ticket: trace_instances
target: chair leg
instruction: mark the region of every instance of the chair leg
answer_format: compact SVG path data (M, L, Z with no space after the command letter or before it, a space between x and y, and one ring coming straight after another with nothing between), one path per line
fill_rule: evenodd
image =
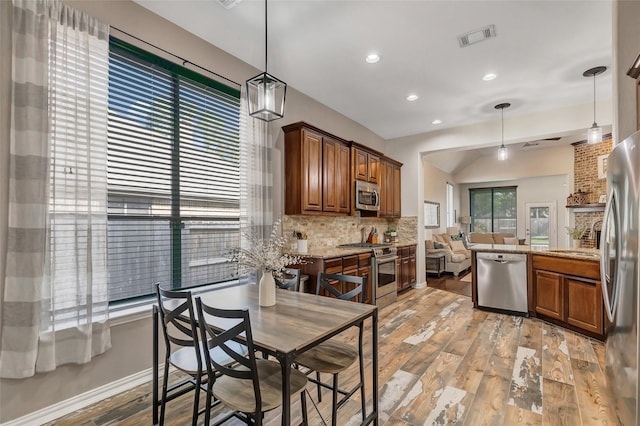
M213 377L209 377L207 381L207 393L206 397L205 418L205 425L208 426L210 425L210 418L211 414L210 412L212 408L211 405L212 394L212 390L213 382L214 382Z
M316 372L316 376L317 384L316 382L317 392L318 402L322 402L320 379L320 374L317 370Z
M306 401L306 391L304 388L301 394L301 407L302 423L304 426L308 426L307 406Z
M364 371L363 342L363 328L361 323L359 333L359 358L360 382L361 400L361 404L362 416L363 422L366 418L366 410L365 387Z
M195 389L194 402L192 418L192 426L197 426L197 422L199 409L199 396L202 376L199 372L196 378Z
M337 426L337 414L338 392L338 375L336 372L333 376L332 402L332 426Z
M169 363L167 359L165 359L164 371L163 376L162 392L161 403L161 410L159 422L159 426L164 426L165 409L167 394L169 366Z

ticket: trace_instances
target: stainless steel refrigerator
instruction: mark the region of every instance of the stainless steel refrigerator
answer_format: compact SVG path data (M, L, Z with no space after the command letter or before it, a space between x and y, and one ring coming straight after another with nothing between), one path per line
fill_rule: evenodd
M640 232L640 131L615 146L608 158L607 171L607 201L601 247L601 273L605 310L611 323L606 344L606 373L608 390L614 397L615 409L621 423L627 426L636 426L640 420L639 411L638 365L639 361L638 333L639 317L639 272L638 263Z

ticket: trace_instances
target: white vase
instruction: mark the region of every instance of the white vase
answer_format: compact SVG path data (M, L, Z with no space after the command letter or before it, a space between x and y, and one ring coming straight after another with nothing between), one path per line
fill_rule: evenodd
M573 244L573 248L581 248L581 244L582 240L578 239L574 239L572 240Z
M275 281L273 275L271 271L263 271L262 277L259 282L259 305L265 307L274 306L276 302L276 288Z
M298 240L297 241L297 251L300 253L307 253L308 247L307 240L300 239Z

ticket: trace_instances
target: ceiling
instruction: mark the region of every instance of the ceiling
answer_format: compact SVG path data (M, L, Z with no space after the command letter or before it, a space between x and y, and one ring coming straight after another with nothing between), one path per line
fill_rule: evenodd
M504 113L513 116L593 102L593 79L581 76L584 71L595 66L608 66L607 71L596 78L598 101L611 98L612 88L611 67L612 57L611 2L607 0L468 1L396 0L351 1L346 0L272 0L269 4L269 72L294 88L361 124L386 140L500 118L494 105L505 101L513 105ZM264 1L246 0L227 10L215 0L134 0L139 4L259 69L264 71ZM490 24L495 26L496 37L462 48L457 36ZM364 59L372 51L383 57L377 64L367 64ZM493 81L483 81L481 77L490 72L499 75ZM420 98L413 102L405 100L411 92ZM431 124L436 118L444 122L439 125Z

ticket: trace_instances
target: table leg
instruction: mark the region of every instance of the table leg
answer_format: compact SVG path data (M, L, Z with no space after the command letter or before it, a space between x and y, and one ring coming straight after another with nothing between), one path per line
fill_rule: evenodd
M159 366L158 357L158 307L155 305L153 305L152 312L152 317L153 343L152 341L153 351L152 355L153 363L152 367L153 381L153 402L152 406L153 412L153 425L158 424L158 413L157 409L159 404L158 403L158 364Z
M282 391L281 424L284 426L289 426L291 421L291 383L290 385L291 367L293 358L290 354L277 353L276 356L281 366L282 374Z
M372 373L373 399L373 403L374 425L378 425L379 414L378 393L378 311L377 309L373 312L372 319Z

